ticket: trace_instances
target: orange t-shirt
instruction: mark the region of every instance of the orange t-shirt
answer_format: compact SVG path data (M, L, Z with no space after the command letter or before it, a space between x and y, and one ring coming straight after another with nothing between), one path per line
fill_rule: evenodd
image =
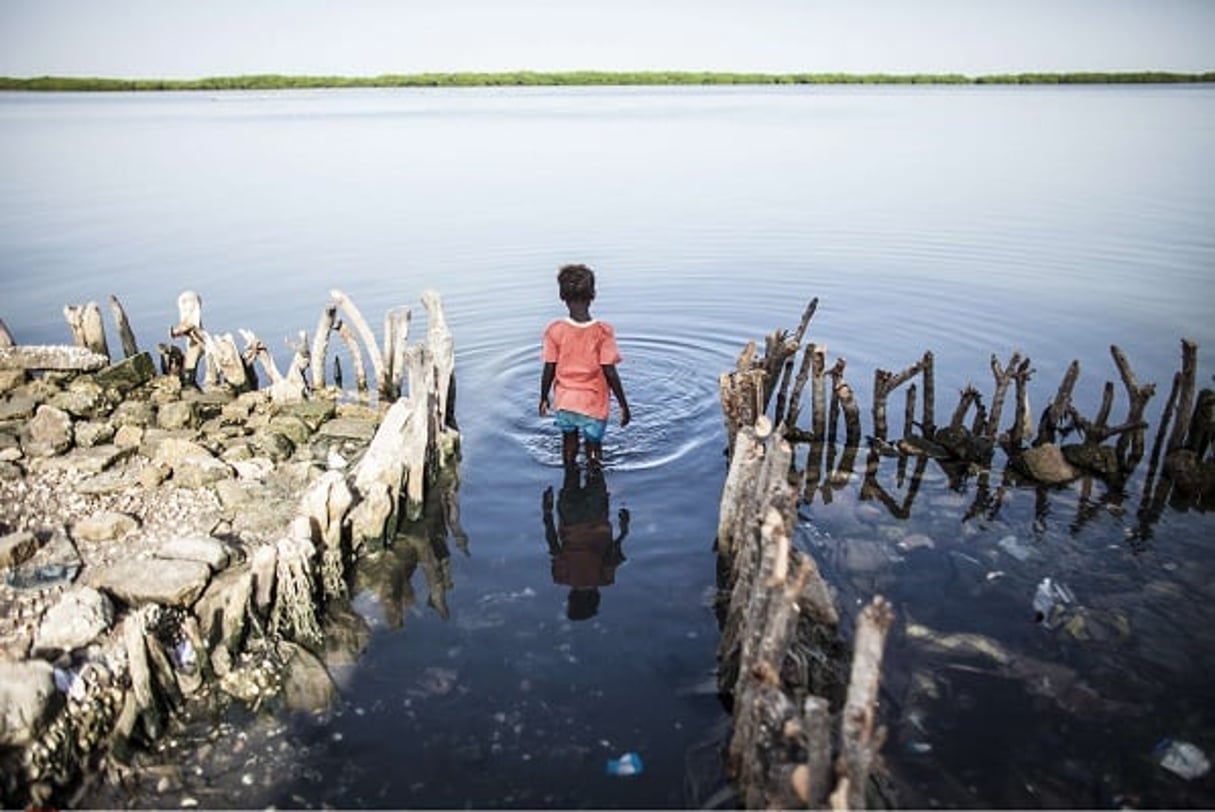
M608 323L592 319L589 323L579 323L567 318L554 321L546 328L543 339L542 361L556 363L554 399L552 405L555 410L566 410L598 419L607 419L609 412L609 389L601 365L620 363L621 359L613 328Z

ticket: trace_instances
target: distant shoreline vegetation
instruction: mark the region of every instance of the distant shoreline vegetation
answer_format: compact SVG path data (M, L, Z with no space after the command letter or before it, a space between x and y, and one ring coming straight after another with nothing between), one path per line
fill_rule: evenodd
M473 72L392 74L371 77L307 76L268 74L208 77L196 79L134 79L48 76L29 78L0 77L0 90L63 92L98 91L194 91L371 88L548 86L790 85L1024 85L1215 83L1215 72L1181 73L1155 71L1131 72L1074 72L997 74L972 77L960 74L740 73L716 72L617 72L597 71L541 72L522 71L486 73Z

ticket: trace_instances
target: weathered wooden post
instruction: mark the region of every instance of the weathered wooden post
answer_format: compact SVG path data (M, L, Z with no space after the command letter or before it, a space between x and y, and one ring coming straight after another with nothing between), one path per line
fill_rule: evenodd
M64 314L73 335L76 345L86 348L93 352L111 358L99 306L94 302L90 302L84 305L69 305L64 307Z

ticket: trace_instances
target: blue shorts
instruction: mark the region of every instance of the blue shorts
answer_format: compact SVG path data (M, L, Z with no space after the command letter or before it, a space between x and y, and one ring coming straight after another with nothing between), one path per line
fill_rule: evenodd
M555 422L564 434L575 432L581 429L587 441L596 442L602 442L607 423L606 419L598 419L567 410L557 410L555 414Z

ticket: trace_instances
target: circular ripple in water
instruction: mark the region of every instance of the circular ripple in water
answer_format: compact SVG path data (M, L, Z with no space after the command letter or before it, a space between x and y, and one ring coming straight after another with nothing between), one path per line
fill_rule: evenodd
M673 463L708 443L724 443L717 388L717 375L730 365L731 349L676 337L631 336L618 338L624 360L619 369L633 417L628 427L621 428L614 398L604 445L606 466L614 470L642 470ZM494 387L503 394L504 408L496 411L493 419L501 424L488 427L523 447L535 461L550 466L560 466L560 433L550 418L540 418L536 412L540 367L539 348L531 346L508 351L500 360Z

